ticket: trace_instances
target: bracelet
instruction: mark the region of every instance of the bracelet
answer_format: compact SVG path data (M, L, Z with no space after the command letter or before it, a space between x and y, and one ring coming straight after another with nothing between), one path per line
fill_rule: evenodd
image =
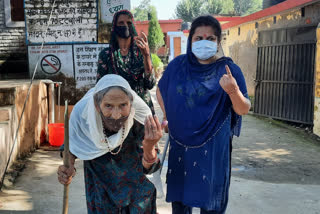
M229 96L233 94L239 90L239 87L237 86L236 85L233 89L226 93L229 95Z
M142 159L142 163L143 162L146 164L150 164L148 165L153 164L158 160L158 156L156 154L156 157L154 159L150 160L146 160L143 155Z

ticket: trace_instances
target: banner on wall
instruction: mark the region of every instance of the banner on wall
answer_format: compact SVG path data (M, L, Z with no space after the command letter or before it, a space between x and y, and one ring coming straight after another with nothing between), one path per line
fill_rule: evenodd
M95 0L82 1L76 0L60 1L56 1L56 5L52 8L53 0L43 0L39 1L29 0L25 0L25 9L26 35L26 40L27 44L38 44L43 42L48 43L62 43L85 42L93 43L97 41L97 6ZM53 12L50 21L49 19L51 12ZM48 30L46 31L48 24L49 26Z
M112 21L114 13L115 13L121 10L130 10L131 8L130 0L100 0L100 4L101 18L102 23L112 23Z

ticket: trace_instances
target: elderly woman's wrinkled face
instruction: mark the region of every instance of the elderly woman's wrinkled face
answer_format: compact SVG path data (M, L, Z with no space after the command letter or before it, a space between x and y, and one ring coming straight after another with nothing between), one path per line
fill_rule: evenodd
M105 117L115 119L115 120L119 119L123 117L127 117L130 114L131 106L130 98L129 97L125 92L118 88L112 88L105 94L101 102L99 107L100 107L101 112Z

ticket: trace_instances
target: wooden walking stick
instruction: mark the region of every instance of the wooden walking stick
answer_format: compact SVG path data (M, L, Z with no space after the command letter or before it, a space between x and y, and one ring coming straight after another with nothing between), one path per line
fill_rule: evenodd
M65 100L65 106L64 125L64 149L63 162L65 167L69 168L69 127L68 108L68 100ZM68 214L68 207L69 189L69 184L65 184L67 185L64 185L63 206L62 214Z

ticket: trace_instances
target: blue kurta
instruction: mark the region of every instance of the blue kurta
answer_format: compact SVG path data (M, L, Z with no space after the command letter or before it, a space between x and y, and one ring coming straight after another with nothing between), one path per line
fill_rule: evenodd
M241 124L241 117L233 112L231 100L228 95L224 92L219 83L220 78L226 73L224 65L228 65L242 93L247 97L247 91L245 81L242 73L239 67L233 63L231 59L224 57L209 65L202 65L196 62L189 51L189 54L179 56L170 63L159 83L159 87L164 103L167 119L169 123L170 141L170 145L167 179L167 202L179 201L188 206L195 207L199 207L208 210L214 210L223 214L227 206L230 177L231 139L234 134L239 136Z

